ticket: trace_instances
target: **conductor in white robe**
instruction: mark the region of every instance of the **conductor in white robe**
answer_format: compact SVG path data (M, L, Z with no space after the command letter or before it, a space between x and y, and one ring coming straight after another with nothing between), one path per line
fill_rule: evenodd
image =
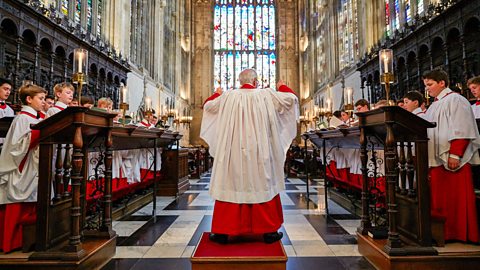
M272 243L281 239L284 234L277 232L283 222L283 216L279 193L285 189L283 169L287 151L297 132L298 106L298 99L294 92L281 81L277 85L278 91L271 89L258 89L257 74L254 69L246 69L239 74L240 88L224 92L220 89L205 102L200 137L205 140L210 147L210 153L214 158L209 192L215 201L210 238L213 241L225 244L231 236L239 236L247 234L261 234L266 243Z

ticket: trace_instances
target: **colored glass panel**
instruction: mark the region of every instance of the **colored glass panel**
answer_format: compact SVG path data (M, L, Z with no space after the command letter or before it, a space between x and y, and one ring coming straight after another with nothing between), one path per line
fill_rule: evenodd
M226 90L239 87L238 76L243 69L250 68L255 68L259 76L259 87L264 87L275 86L276 71L276 51L275 16L275 0L216 0L213 13L214 17L213 22L214 38L213 36L214 58L214 83L215 87L219 86Z
M101 35L102 17L103 10L102 7L102 0L98 0L98 5L97 10L98 8L97 15L97 25L96 34L100 36Z
M93 20L92 15L92 0L87 0L87 30L90 31L92 30L92 24Z
M395 0L395 12L394 27L395 29L399 29L400 27L400 1L402 0Z
M424 12L424 0L417 0L417 13L420 14Z
M68 0L62 0L61 5L61 11L64 15L68 15Z
M75 14L74 18L76 23L80 23L81 6L81 0L76 0L75 9Z
M411 9L410 0L405 0L404 7L405 5L405 18L407 23L411 21L412 19Z

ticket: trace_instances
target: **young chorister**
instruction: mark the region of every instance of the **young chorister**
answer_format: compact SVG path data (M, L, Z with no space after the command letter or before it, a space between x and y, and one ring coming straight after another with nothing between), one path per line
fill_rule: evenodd
M474 104L471 106L474 114L475 118L478 119L480 118L480 76L476 76L478 77L474 77L468 80L467 84L472 93L476 100Z
M49 117L67 108L68 106L72 101L74 92L74 88L72 84L68 83L59 83L54 86L54 93L56 100L57 100L55 104L52 108L48 109L47 114L46 116Z
M100 98L97 102L97 108L104 109L108 112L111 112L113 109L113 101L109 98L103 97L105 98Z
M39 136L39 131L35 130L31 130L31 125L37 123L42 120L39 113L43 108L46 91L41 87L34 85L25 85L19 89L19 93L20 99L23 105L21 112L15 117L6 136L3 150L0 155L0 240L0 249L6 253L18 248L22 247L22 221L36 216L36 209L35 209L37 197L39 156L38 146Z
M424 97L420 92L416 91L410 91L404 96L403 101L404 99L404 104L403 108L410 112L411 112L416 115L423 118L425 117L426 110L423 106L425 101Z
M153 124L155 111L153 109L152 111L148 111L143 114L145 115L141 122L140 122L136 125L139 127L149 128L153 128L156 126Z
M12 86L12 83L8 80L1 78L0 79L0 118L7 117L13 117L14 113L13 109L6 104L6 100L7 100L10 94ZM1 150L3 144L4 138L0 138L0 148Z
M0 78L0 118L14 116L14 112L12 108L11 108L6 104L6 100L7 100L11 92L12 84L10 81L2 78Z

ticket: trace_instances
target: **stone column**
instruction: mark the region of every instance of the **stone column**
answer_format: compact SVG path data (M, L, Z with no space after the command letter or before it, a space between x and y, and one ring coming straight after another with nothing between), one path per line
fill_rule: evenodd
M278 24L277 35L277 79L282 79L293 89L298 92L299 90L299 51L298 42L299 38L298 19L298 12L296 2L289 0L281 0L277 2L277 20Z
M213 67L213 49L212 45L213 33L213 1L201 0L193 0L192 28L192 41L191 82L191 99L193 120L190 129L190 143L194 145L201 144L206 144L199 137L202 114L202 107L204 100L213 94Z

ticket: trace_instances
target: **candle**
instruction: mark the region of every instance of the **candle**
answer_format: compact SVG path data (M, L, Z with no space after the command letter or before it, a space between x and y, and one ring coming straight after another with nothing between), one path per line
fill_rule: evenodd
M145 100L145 104L147 112L148 111L150 111L151 107L151 100L148 96Z
M384 73L388 73L389 72L388 67L388 58L387 54L384 54Z
M326 108L328 113L329 112L331 111L331 100L329 98L326 100L327 106Z
M353 88L349 87L347 87L346 90L346 95L347 93L346 100L346 104L353 104Z
M82 68L83 52L80 51L78 54L78 73L82 73Z
M127 103L127 87L123 85L122 86L122 103Z

